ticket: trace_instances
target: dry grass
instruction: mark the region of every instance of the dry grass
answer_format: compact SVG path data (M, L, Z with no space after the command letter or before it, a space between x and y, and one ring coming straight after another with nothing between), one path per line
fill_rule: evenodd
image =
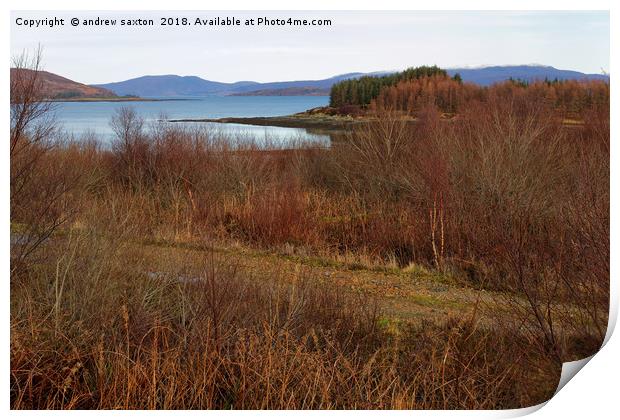
M443 324L414 327L402 326L397 333L391 332L380 321L378 308L364 297L316 282L300 273L293 285L279 281L277 271L270 277L249 278L236 270L236 263L208 256L200 269L189 271L183 257L166 263L179 272L150 272L138 247L118 245L90 232L76 233L61 239L44 253L56 264L42 264L12 286L11 397L13 408L491 408L512 407L536 403L547 397L559 370L554 364L529 353L515 335L478 328L475 315ZM532 365L544 369L545 387L530 389Z

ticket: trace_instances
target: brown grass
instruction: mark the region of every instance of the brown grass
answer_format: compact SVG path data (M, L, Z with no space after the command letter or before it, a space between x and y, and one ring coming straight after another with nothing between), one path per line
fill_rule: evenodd
M404 327L394 336L380 322L378 309L364 297L314 282L301 272L293 286L280 283L277 272L272 277L248 278L237 271L235 262L208 257L195 273L185 269L184 259L169 262L178 272L149 272L138 247L121 247L92 233L82 232L61 239L46 253L56 264L44 265L29 274L28 283L17 282L12 288L11 399L13 408L469 408L501 408L531 404L546 398L558 371L554 364L529 353L518 336L478 328L475 315L436 326ZM531 368L544 369L547 383L541 390L529 386Z

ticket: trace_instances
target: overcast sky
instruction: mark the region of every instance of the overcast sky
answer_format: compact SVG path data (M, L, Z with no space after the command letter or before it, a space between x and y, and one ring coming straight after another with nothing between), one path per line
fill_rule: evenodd
M144 75L171 74L200 76L206 79L226 82L249 80L262 82L287 80L320 79L343 73L402 69L412 66L436 64L445 68L467 66L521 64L540 64L590 73L609 71L609 12L333 12L221 12L53 12L12 12L11 51L13 55L42 46L45 70L88 84L119 81ZM192 23L196 17L212 18L218 16L233 16L242 20L259 17L284 18L331 19L331 26L313 27L267 27L247 26L235 27L159 26L160 17L187 17ZM119 27L98 27L70 26L71 18L93 18L98 16L117 19L142 17L155 20L154 27ZM54 17L65 18L65 26L35 28L16 25L16 18L41 19Z

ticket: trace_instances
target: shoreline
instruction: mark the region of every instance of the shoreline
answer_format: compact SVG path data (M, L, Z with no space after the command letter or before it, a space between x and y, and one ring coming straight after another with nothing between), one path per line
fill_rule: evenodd
M212 118L192 118L170 119L165 121L173 123L196 122L204 122L226 124L238 124L247 125L305 129L310 132L330 134L335 134L349 132L378 120L376 118L366 117L335 116L331 115L303 112L302 113L283 116L263 117L234 117ZM566 119L562 121L562 127L575 129L584 127L584 121ZM402 121L409 124L415 124L418 118L403 116ZM451 122L451 118L442 117L441 122Z
M302 113L284 116L266 117L235 117L213 118L201 118L171 119L166 121L175 123L192 122L228 123L261 126L269 126L289 128L297 128L334 131L349 131L358 126L370 122L370 119L354 119L350 117L336 117L324 115L311 115Z
M377 116L362 115L358 116L343 115L336 113L334 108L327 106L322 106L293 114L280 116L259 117L234 117L212 118L178 118L166 120L169 122L177 123L188 122L205 122L227 124L240 124L260 126L266 126L290 128L300 128L315 132L327 132L324 134L336 134L350 132L356 129L377 121ZM415 122L417 118L402 116L403 120L410 122Z

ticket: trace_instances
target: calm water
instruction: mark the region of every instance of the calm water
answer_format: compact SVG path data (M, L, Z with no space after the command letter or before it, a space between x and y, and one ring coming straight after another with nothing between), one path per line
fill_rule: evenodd
M131 107L148 122L155 122L161 118L168 119L276 116L292 114L316 107L328 105L328 97L292 96L269 97L265 96L248 97L238 96L211 96L206 97L176 100L141 102L61 102L55 104L55 113L58 121L68 133L72 134L78 138L86 134L94 134L105 142L109 142L113 135L109 120L118 108ZM291 140L314 141L324 143L329 143L329 136L308 133L305 129L210 123L173 123L177 124L193 124L205 126L212 126L220 132L233 134L238 137L251 138L259 143L265 141L285 144Z

